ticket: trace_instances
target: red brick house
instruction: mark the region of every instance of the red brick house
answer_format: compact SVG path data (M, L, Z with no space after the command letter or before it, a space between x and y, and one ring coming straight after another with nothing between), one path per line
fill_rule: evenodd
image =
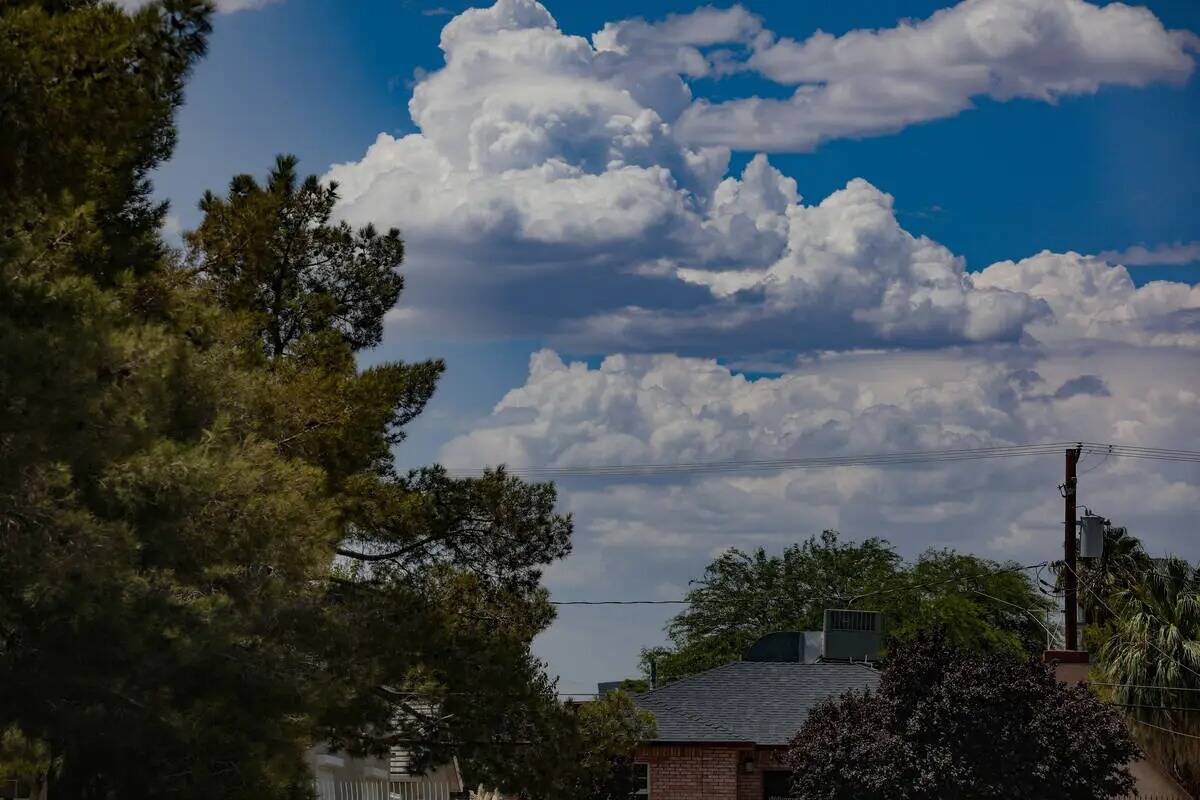
M789 741L803 724L810 708L822 700L852 689L876 688L880 673L863 663L784 662L772 660L735 662L679 681L635 697L636 704L656 717L658 738L640 745L634 758L642 785L639 796L654 800L770 800L787 798L790 776L780 759Z

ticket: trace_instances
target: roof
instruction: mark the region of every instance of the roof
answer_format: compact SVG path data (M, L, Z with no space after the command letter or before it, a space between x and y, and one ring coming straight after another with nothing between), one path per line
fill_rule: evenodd
M786 745L802 726L811 708L824 699L837 696L849 690L874 689L879 683L879 672L862 664L838 663L782 663L740 661L728 664L681 680L635 697L638 707L652 713L656 718L659 742L740 742L768 745Z

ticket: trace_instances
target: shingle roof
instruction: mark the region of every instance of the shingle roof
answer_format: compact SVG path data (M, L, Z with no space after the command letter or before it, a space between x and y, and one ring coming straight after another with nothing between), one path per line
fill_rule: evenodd
M791 663L735 662L687 678L635 697L636 704L656 717L658 731L656 741L685 742L749 742L762 745L782 745L787 743L802 726L810 709L820 701L852 689L876 688L880 674L866 665L837 663Z

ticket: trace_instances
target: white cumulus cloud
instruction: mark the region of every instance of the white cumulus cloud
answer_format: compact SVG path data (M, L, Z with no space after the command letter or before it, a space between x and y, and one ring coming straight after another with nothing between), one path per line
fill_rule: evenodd
M1109 265L1104 259L1071 253L1061 254L1044 252L1017 262L1001 262L990 266L974 277L975 284L984 289L999 289L1040 298L1050 307L1054 316L1030 327L1031 333L1045 340L1089 339L1094 340L1118 340L1148 344L1200 346L1200 287L1179 282L1157 281L1136 288L1125 267Z
M677 122L683 138L693 143L728 144L778 151L810 150L829 138L866 136L895 131L910 124L951 116L970 108L974 97L998 99L1028 98L1052 102L1063 96L1091 93L1106 85L1141 86L1160 81L1179 83L1191 76L1198 40L1191 32L1167 30L1149 9L1114 3L1101 6L1079 0L967 0L919 22L906 22L885 30L856 30L837 37L820 31L803 41L759 35L746 66L779 83L798 87L790 99L743 98L712 104L698 101Z
M1192 69L1184 35L1166 31L1150 13L1113 4L1102 8L1076 0L967 1L921 24L830 39L819 35L802 46L775 38L745 9L703 9L657 22L630 20L608 24L590 40L561 32L549 11L535 0L499 0L492 7L465 10L441 32L444 68L426 73L414 88L409 111L419 131L399 138L382 133L359 161L333 166L326 176L340 183L344 218L401 226L410 244L410 326L448 325L471 334L543 336L576 349L662 350L744 352L906 344L929 346L1018 339L1054 316L1048 281L1033 282L1002 274L1032 266L993 267L983 280L968 273L962 259L937 242L905 231L895 217L892 197L860 178L816 204L805 203L795 182L758 155L737 175L728 175L729 146L690 144L684 121L696 108L688 80L748 64L782 80L809 80L809 47L829 54L827 81L842 80L875 59L935 93L942 68L958 57L973 76L985 54L995 58L995 96L1030 95L1036 83L1047 98L1108 83L1138 83L1187 75ZM1127 337L1173 342L1192 335L1194 294L1162 288L1138 293L1147 306L1171 307L1173 329L1147 334L1141 320L1123 321ZM1123 270L1096 262L1097 280L1097 287L1128 280ZM935 60L918 70L910 61L916 50ZM1107 43L1107 31L1127 29L1127 41ZM1054 55L1040 61L1030 55L1040 47ZM732 42L742 51L712 48Z
M1012 345L948 350L841 353L802 360L784 374L752 380L712 360L663 355L610 356L597 366L565 361L552 350L534 354L525 384L511 391L476 429L446 444L440 456L450 467L475 468L485 464L573 466L767 460L1079 440L1173 447L1195 438L1194 420L1200 409L1200 378L1192 349L1076 343L1042 348ZM650 483L635 477L559 481L582 529L579 542L591 559L627 558L630 549L651 558L703 557L716 547L783 543L824 527L838 527L857 536L884 534L911 552L931 543L1022 558L1050 555L1061 532L1061 502L1054 487L1061 478L1061 457L881 467L661 477ZM1080 501L1132 527L1158 551L1194 548L1183 539L1200 492L1196 465L1123 461L1088 455Z
M1130 266L1161 265L1179 266L1200 262L1200 241L1192 241L1158 245L1150 247L1143 245L1135 245L1122 250L1112 250L1099 253L1098 257L1112 263Z
M342 188L338 214L352 222L399 226L408 242L406 302L388 331L531 338L553 345L533 355L527 380L439 453L450 467L492 464L554 466L770 459L1084 439L1173 448L1195 439L1199 403L1200 289L1175 281L1136 286L1123 264L1184 258L1173 250L1089 255L1045 252L972 268L945 244L904 229L889 194L861 177L825 197L804 198L802 185L759 153L733 174L731 149L807 150L832 137L871 135L961 112L977 98L1054 100L1103 88L1185 80L1192 73L1195 36L1167 29L1146 9L1076 0L966 0L923 21L796 42L773 34L762 19L739 7L609 23L589 38L567 34L536 0L501 0L450 19L440 36L445 65L419 75L409 107L414 133L379 136L361 158L329 169ZM578 520L575 555L546 572L551 588L640 596L687 584L720 547L786 544L826 527L893 539L908 555L929 545L1042 560L1061 542L1061 460L931 464L907 469L868 468L561 482L562 503ZM1132 527L1157 552L1181 548L1200 496L1194 465L1094 460L1088 462L1080 500ZM749 70L796 89L791 100L745 98L711 104L692 95L697 81ZM578 649L578 621L550 631L567 662ZM597 365L571 361L560 352L610 353ZM602 633L631 652L627 626ZM755 381L729 363L771 372Z

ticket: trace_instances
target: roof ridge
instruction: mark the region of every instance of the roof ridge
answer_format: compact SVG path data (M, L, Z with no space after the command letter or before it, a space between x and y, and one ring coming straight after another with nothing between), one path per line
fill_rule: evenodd
M695 673L685 676L673 682L660 687L653 688L643 693L636 695L636 697L648 697L682 683L691 680L732 667L739 664L746 663L753 663L740 660L729 662Z
M693 721L720 732L728 734L732 736L738 736L738 733L717 723L713 722L694 712L689 712L684 710L659 701L662 706L667 710L680 715Z

